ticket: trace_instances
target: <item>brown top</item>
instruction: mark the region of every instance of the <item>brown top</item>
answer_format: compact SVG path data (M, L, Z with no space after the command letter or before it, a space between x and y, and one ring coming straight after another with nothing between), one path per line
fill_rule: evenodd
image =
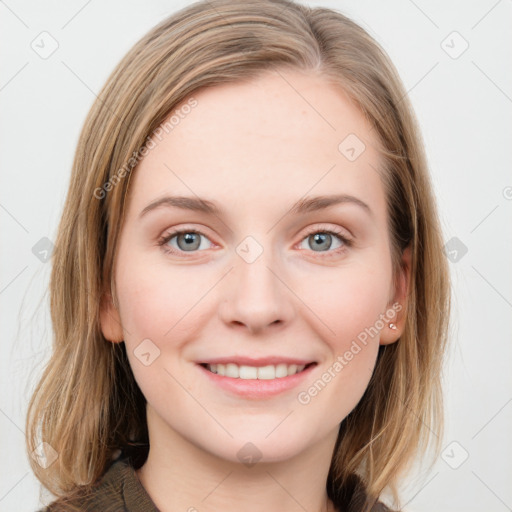
M118 458L109 468L94 488L91 494L75 499L71 503L64 504L61 500L57 500L37 512L67 512L73 510L91 512L160 512L139 480L134 468L126 458ZM345 497L343 503L334 503L341 512L361 512L365 495L361 481L355 477L355 483L348 501ZM393 512L380 502L379 502L372 507L371 512Z
M108 469L90 495L79 498L68 504L60 504L58 500L37 512L57 512L73 510L92 512L160 512L155 505L137 477L134 467L130 465L127 459L122 458L115 461Z

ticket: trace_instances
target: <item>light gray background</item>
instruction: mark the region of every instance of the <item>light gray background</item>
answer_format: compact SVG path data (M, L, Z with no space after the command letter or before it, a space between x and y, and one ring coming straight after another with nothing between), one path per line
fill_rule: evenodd
M512 209L511 137L512 125L512 0L458 1L395 0L387 1L323 1L307 3L337 8L365 27L384 47L399 70L420 121L442 218L445 242L457 236L456 253L450 253L454 295L451 347L446 369L447 432L443 442L444 454L429 473L420 467L403 485L405 511L512 511L512 343L511 215ZM24 443L25 413L30 391L49 353L51 329L45 295L50 269L31 250L44 237L54 240L69 178L73 154L85 115L111 70L131 46L157 22L190 2L182 1L89 1L48 2L0 0L0 144L1 166L0 211L1 233L0 304L2 314L0 372L2 391L0 401L1 454L0 511L34 511L38 506L39 484L29 469ZM46 50L52 43L42 32L46 31L58 42L58 49L44 60L31 48L45 38ZM468 248L466 254L460 251L461 243ZM470 46L458 57L466 42Z

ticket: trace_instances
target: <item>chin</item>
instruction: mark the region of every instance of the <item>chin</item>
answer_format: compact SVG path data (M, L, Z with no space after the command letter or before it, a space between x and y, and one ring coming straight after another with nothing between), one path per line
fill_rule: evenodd
M284 425L289 420L285 420L281 426L278 422L273 422L271 427L266 427L262 429L242 429L238 431L230 430L235 438L227 440L224 435L224 442L219 442L211 447L212 437L207 445L202 445L204 449L216 456L230 462L241 463L250 467L256 463L275 463L290 460L299 455L318 441L306 432L299 431L292 422Z

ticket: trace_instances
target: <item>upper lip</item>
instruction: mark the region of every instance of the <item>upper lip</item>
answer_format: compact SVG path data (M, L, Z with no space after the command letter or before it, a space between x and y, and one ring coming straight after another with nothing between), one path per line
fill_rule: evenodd
M227 364L232 363L241 366L240 365L261 367L269 365L276 365L280 364L293 365L307 365L316 361L310 360L277 356L273 356L261 358L256 358L241 356L235 356L231 357L221 357L208 359L199 361L199 364Z

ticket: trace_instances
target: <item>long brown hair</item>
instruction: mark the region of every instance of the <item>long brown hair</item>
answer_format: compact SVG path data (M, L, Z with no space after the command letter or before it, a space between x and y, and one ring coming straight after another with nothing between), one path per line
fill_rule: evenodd
M213 0L197 2L167 18L141 39L118 64L88 114L77 146L68 193L55 244L50 285L50 304L54 333L53 352L30 402L27 417L27 448L30 454L44 440L59 456L46 468L29 457L33 471L42 484L56 496L72 496L80 486L91 486L106 471L115 451L148 443L144 398L131 372L123 343L109 343L102 335L99 320L100 301L112 284L114 256L122 224L129 184L143 146L174 109L200 88L255 78L266 70L291 68L317 73L344 90L370 122L382 146L384 181L387 193L389 228L395 277L399 272L402 252L409 245L412 255L405 329L398 343L380 346L375 370L362 400L341 424L327 484L330 496L342 496L355 473L361 476L372 500L388 488L397 500L398 477L434 442L434 456L438 455L443 429L441 374L450 310L449 274L442 246L442 237L420 133L404 87L387 55L365 30L337 11L320 7L312 8L284 0Z

